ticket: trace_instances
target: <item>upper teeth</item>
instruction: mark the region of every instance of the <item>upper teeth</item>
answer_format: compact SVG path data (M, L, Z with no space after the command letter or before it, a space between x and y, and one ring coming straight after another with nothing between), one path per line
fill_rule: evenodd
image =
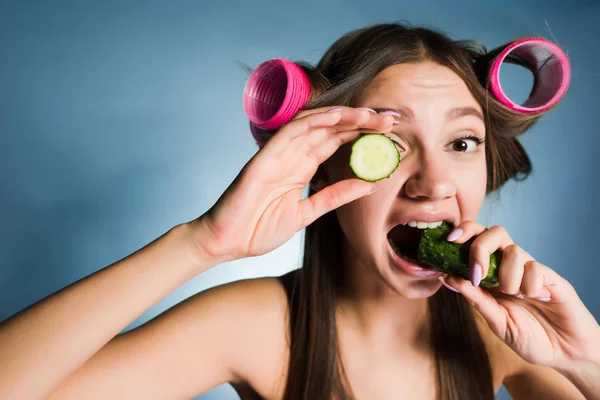
M438 227L444 222L442 221L433 222L415 221L409 221L406 223L402 225L407 225L411 227L415 227L419 229L434 228Z

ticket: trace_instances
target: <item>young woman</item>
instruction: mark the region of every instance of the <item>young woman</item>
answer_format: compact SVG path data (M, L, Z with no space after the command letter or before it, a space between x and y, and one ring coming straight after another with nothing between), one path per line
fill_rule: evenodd
M279 130L247 164L215 205L198 219L177 226L142 249L18 313L0 325L0 399L189 399L229 381L244 399L492 399L502 383L515 399L600 399L600 327L567 281L519 247L500 225L487 229L474 222L486 195L509 179L529 173L532 165L517 139L540 116L514 112L490 96L472 63L479 55L473 48L430 30L385 24L354 31L334 43L314 69L306 69L316 90L307 106ZM219 286L193 296L137 329L119 335L127 325L178 286L219 263L269 253L306 226L303 268L278 278L249 279ZM471 248L471 282L421 266L407 258L419 229L442 220L455 225L448 239L461 244L476 236ZM364 132L383 132L397 144L403 161L391 176L374 184L354 178L348 164L350 145ZM479 287L480 279L487 275L490 253L503 251L499 273L500 287L492 290ZM301 191L310 183L310 197L303 200Z

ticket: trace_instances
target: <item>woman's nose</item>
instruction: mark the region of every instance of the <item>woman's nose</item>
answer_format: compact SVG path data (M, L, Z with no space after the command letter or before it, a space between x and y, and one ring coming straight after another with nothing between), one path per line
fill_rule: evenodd
M421 200L442 200L456 195L456 185L453 178L451 168L438 157L428 156L422 156L420 161L415 167L415 171L405 183L405 192L408 197Z

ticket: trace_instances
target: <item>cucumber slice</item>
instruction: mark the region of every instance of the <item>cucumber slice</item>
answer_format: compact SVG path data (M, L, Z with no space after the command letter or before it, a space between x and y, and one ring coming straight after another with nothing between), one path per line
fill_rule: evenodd
M456 275L468 280L470 279L469 272L469 258L470 248L474 238L463 244L458 244L446 241L446 238L453 228L445 221L442 225L436 228L428 228L424 230L424 233L419 245L417 261L430 266L450 275ZM487 276L483 278L480 284L481 287L494 287L499 286L498 270L502 257L502 253L498 251L490 255L490 259L489 268Z
M366 134L361 137L353 144L350 159L350 167L357 178L367 181L372 182L387 178L395 171L400 162L400 154L395 144L390 138L383 134Z

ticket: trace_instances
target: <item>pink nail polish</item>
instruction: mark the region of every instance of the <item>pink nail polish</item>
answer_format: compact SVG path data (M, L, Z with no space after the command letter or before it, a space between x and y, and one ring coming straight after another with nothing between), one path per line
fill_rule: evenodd
M342 108L333 108L326 111L327 112L337 112L342 110Z
M387 111L382 111L378 114L383 115L390 115L395 116L399 118L403 117L398 113L390 110L385 110Z
M357 109L360 109L369 111L371 113L376 113L374 114L378 113L374 110L370 108L364 107L357 107Z
M452 287L445 282L445 278L441 276L437 278L442 284L444 286L448 289L454 292L459 293L460 293L460 291Z
M447 241L452 242L456 240L461 237L464 233L462 229L454 229L447 237Z
M387 111L382 111L378 113L381 115L390 115L398 118L402 118L402 117L399 113L389 110L385 110ZM396 118L394 118L393 123L394 126L397 125L401 124L400 123Z
M472 268L471 273L471 282L473 286L477 287L480 283L482 278L483 270L482 266L477 262L475 262Z
M536 298L534 299L540 301L544 302L547 302L551 301L551 297L542 297L538 298Z

